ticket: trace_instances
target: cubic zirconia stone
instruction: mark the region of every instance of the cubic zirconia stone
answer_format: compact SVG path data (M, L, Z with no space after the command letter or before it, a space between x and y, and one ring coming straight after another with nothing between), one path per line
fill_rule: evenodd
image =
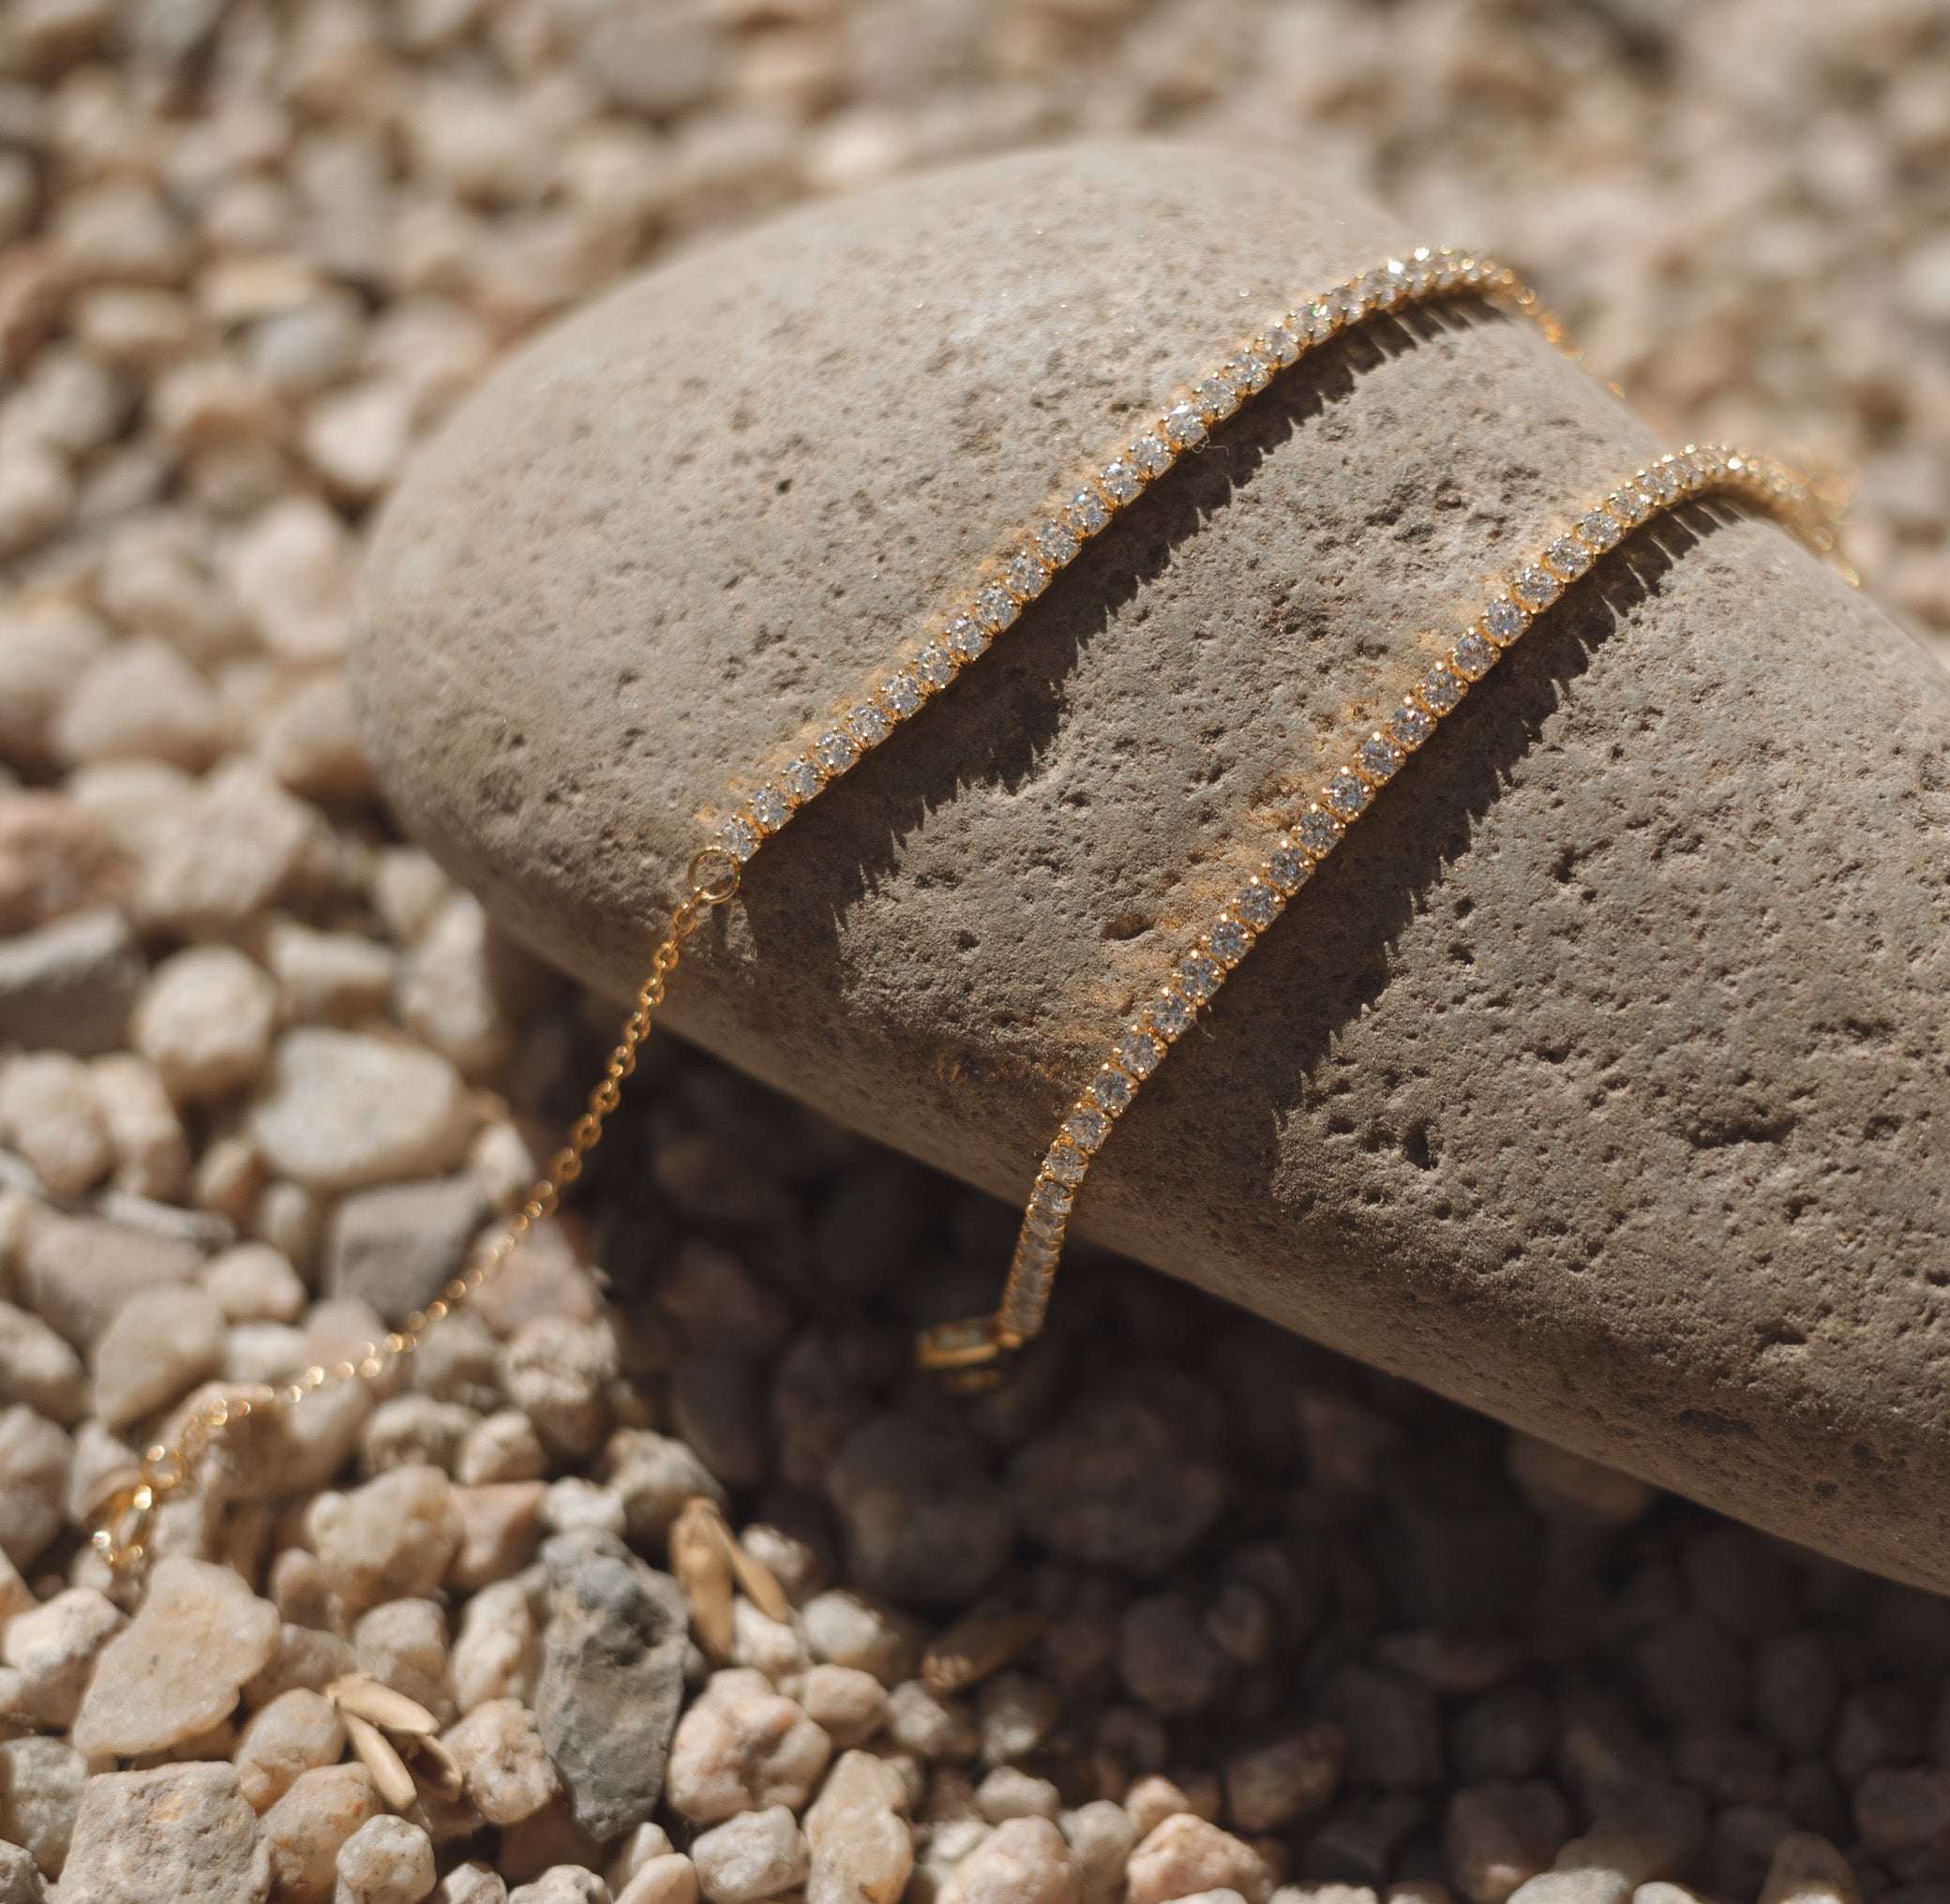
M943 643L948 652L956 661L967 664L980 657L990 645L990 634L975 618L964 616L956 619L944 633Z
M1544 562L1551 569L1568 581L1576 579L1587 572L1592 564L1592 555L1582 542L1571 535L1553 539L1545 551Z
M1555 601L1562 591L1561 580L1548 569L1540 566L1527 566L1518 571L1511 582L1512 592L1521 606L1533 614L1539 612Z
M1257 341L1259 350L1273 363L1284 367L1296 361L1299 353L1299 337L1292 327L1283 322L1270 325Z
M991 583L980 591L973 605L973 618L992 635L1011 626L1019 613L1017 599L1000 583Z
M1123 1072L1106 1064L1087 1087L1087 1095L1098 1108L1112 1117L1119 1116L1129 1105L1134 1093L1132 1079Z
M1088 1169L1088 1158L1066 1143L1053 1145L1042 1164L1042 1172L1058 1182L1073 1186L1082 1181Z
M1282 895L1289 898L1300 889L1311 876L1312 865L1311 860L1293 841L1282 838L1275 844L1265 863L1263 871L1267 883Z
M917 679L931 692L943 688L952 680L956 670L954 659L943 643L934 642L925 647L916 657L912 667Z
M1109 1132L1110 1119L1093 1104L1078 1103L1071 1112L1061 1128L1061 1136L1078 1150L1088 1155L1093 1153L1102 1147Z
M751 858L758 847L760 834L749 818L743 816L736 816L725 822L719 830L718 842L724 851L742 863Z
M1311 858L1317 862L1334 849L1341 838L1342 829L1332 815L1318 804L1310 806L1295 830L1301 846Z
M1080 547L1078 537L1065 522L1054 520L1039 530L1034 538L1035 552L1041 562L1051 570L1060 569L1073 560Z
M1176 1040L1192 1022L1195 1009L1183 994L1172 985L1168 985L1147 1001L1140 1013L1143 1023L1166 1042Z
M1252 947L1252 934L1241 922L1227 916L1222 916L1204 937L1204 943L1217 960L1228 969L1238 963Z
M1335 296L1339 314L1344 322L1352 324L1359 322L1366 317L1372 307L1372 300L1365 279L1359 279L1341 289Z
M1103 496L1094 485L1088 484L1072 496L1062 511L1062 521L1079 537L1087 537L1100 532L1109 521L1110 510Z
M1163 1045L1147 1030L1133 1027L1122 1032L1113 1048L1112 1060L1124 1071L1140 1079L1147 1078L1155 1071L1163 1055Z
M1106 465L1097 480L1105 497L1119 504L1128 503L1142 491L1143 480L1134 465L1127 459L1118 458Z
M1326 790L1325 802L1335 815L1344 820L1353 818L1365 809L1372 798L1372 790L1363 779L1350 768L1344 768L1336 773Z
M801 757L783 769L779 783L795 804L802 804L815 796L823 785L824 775L818 765L809 757Z
M1128 453L1131 461L1144 478L1152 480L1169 468L1173 460L1171 449L1162 437L1155 433L1148 432L1134 441Z
M1398 743L1408 751L1418 750L1434 730L1435 719L1424 707L1414 701L1405 701L1389 714L1387 728Z
M1181 963L1177 975L1178 985L1194 1003L1203 1004L1215 995L1222 981L1222 971L1217 960L1205 951L1193 951Z
M1032 1205L1025 1213L1020 1232L1024 1237L1052 1249L1059 1246L1065 1225L1062 1218L1053 1210Z
M1019 600L1030 600L1041 594L1048 587L1048 570L1030 554L1017 554L1005 564L1001 579L1003 586Z
M1482 679L1495 664L1499 656L1497 649L1481 635L1472 631L1460 638L1451 651L1449 666L1465 680L1473 682Z
M1615 547L1622 538L1623 527L1606 509L1598 508L1584 515L1576 525L1576 532L1581 541L1594 552L1602 553Z
M1239 398L1230 382L1218 375L1203 380L1193 390L1192 401L1198 413L1208 422L1220 420L1234 413L1238 408Z
M886 738L892 724L885 711L876 703L864 703L852 710L848 718L847 725L848 732L863 750L876 746Z
M1243 922L1256 932L1264 930L1272 923L1282 908L1280 894L1266 881L1255 875L1241 890L1231 908Z
M1647 519L1654 507L1650 495L1635 483L1628 483L1607 498L1604 505L1607 511L1627 526L1636 526Z
M769 785L760 788L750 802L748 810L755 824L767 834L776 832L788 819L792 809L787 795L776 786Z
M1409 267L1404 262L1391 259L1382 267L1369 276L1369 284L1378 308L1392 308L1406 299L1414 286L1414 279Z
M879 691L879 699L895 718L904 720L917 712L925 697L922 682L914 672L905 669L885 682Z
M1394 775L1405 757L1402 749L1384 734L1376 731L1362 742L1357 752L1356 766L1362 777L1376 785L1384 784Z
M1256 345L1227 363L1218 374L1239 397L1255 394L1264 389L1270 379L1273 366L1270 360L1260 353Z
M1466 684L1447 667L1439 664L1428 671L1418 687L1418 694L1424 704L1436 714L1445 715L1460 704L1466 690Z
M1729 457L1725 448L1711 444L1695 451L1695 459L1702 482L1715 483L1724 478L1727 472Z
M1487 262L1475 254L1464 252L1459 260L1459 271L1462 281L1471 285L1481 284L1486 275Z
M1166 441L1178 450L1190 449L1204 440L1207 433L1206 423L1196 409L1190 403L1179 403L1167 412L1161 423L1161 430Z
M1066 1217L1073 1207L1074 1193L1071 1187L1045 1175L1040 1175L1031 1192L1030 1205L1059 1217Z
M1508 597L1499 597L1490 604L1481 619L1482 631L1500 646L1508 646L1520 637L1527 625L1528 617L1519 604Z
M1297 314L1310 340L1319 342L1331 336L1340 325L1341 314L1338 300L1330 295L1314 300Z
M857 749L851 738L843 731L836 729L828 731L820 736L814 749L814 757L828 776L843 773L851 766L857 755Z
M1669 502L1677 497L1679 487L1669 467L1662 463L1658 463L1636 475L1637 484L1661 503Z

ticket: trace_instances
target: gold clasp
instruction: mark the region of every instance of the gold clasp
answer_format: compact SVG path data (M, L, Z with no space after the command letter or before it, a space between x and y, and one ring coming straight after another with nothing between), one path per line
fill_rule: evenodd
M1021 1339L996 1315L938 1325L922 1332L916 1342L916 1366L938 1378L944 1387L955 1393L978 1393L997 1387L1004 1376L1007 1357L1021 1346Z

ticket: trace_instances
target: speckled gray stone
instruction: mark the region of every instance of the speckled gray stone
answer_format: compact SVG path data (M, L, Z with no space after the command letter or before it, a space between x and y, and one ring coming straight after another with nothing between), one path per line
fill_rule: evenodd
M1080 1231L1540 1434L1866 1565L1950 1587L1950 1374L1938 1325L1950 1257L1950 682L1909 637L1772 525L1700 507L1630 541L1550 614L1390 789L1182 1043L1108 1146L1079 1204ZM750 787L910 646L1010 530L1260 315L1421 236L1272 159L1124 146L1009 158L816 208L630 283L515 356L427 452L385 515L362 585L354 682L376 769L412 831L537 952L622 995L730 773ZM1508 563L1657 446L1600 385L1522 324L1462 305L1368 328L1282 379L1101 538L986 660L766 849L674 980L669 1022L741 1065L919 1156L1012 1197L1127 1012L1233 882L1238 853L1282 789L1309 791Z

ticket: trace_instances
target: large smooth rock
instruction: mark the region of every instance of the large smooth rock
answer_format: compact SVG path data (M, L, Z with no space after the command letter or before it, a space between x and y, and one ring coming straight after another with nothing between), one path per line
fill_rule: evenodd
M1635 537L1565 599L1390 789L1176 1053L1109 1144L1080 1201L1080 1231L1529 1430L1862 1564L1950 1587L1950 1369L1931 1327L1950 1251L1950 683L1915 643L1775 527L1719 507ZM429 447L386 513L363 582L354 682L374 765L409 827L524 941L581 976L625 994L730 772L753 786L908 649L1014 527L1262 314L1424 236L1273 160L1127 146L1012 157L816 208L628 284L515 356ZM932 1162L1013 1197L1125 1014L1225 891L1272 795L1313 787L1508 564L1659 446L1598 383L1524 324L1467 306L1370 327L1282 379L1101 538L984 662L764 851L675 978L669 1022L741 1065Z

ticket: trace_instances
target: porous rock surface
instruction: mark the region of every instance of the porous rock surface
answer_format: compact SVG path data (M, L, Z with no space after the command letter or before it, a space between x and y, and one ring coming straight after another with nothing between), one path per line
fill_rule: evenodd
M1950 690L1912 640L1775 527L1720 508L1635 536L1552 611L1399 780L1153 1080L1092 1171L1075 1229L1547 1437L1868 1566L1950 1586L1950 1513L1937 1486L1950 1435L1950 1373L1928 1329L1950 1245L1944 1055L1950 1043ZM1272 159L1114 146L1012 157L819 207L633 281L512 358L437 441L391 502L365 576L353 662L362 728L381 779L409 825L517 936L578 975L625 995L730 775L749 790L915 645L1007 535L1265 313L1424 237ZM1523 324L1462 306L1372 325L1289 373L1102 536L982 663L769 847L685 955L668 1022L767 1080L998 1193L1021 1194L1057 1122L1130 1010L1227 892L1275 796L1311 791L1508 565L1659 446L1603 389Z

